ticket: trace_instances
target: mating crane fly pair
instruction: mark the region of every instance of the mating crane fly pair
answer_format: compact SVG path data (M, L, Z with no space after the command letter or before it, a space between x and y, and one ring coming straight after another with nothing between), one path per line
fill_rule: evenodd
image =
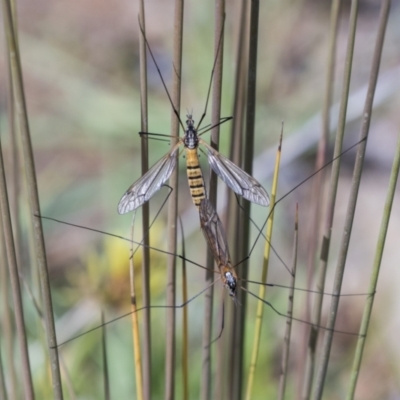
M225 117L217 124L199 134L200 126L206 114L215 65L218 57L222 35L222 30L212 73L204 112L196 128L192 115L188 113L185 128L174 105L147 40L141 27L142 34L154 62L175 114L184 132L184 136L179 138L177 144L162 158L140 178L130 186L118 204L118 213L124 214L135 210L149 200L164 184L168 180L176 166L178 159L178 151L182 144L186 152L186 167L189 186L192 199L199 212L202 231L214 255L223 283L228 289L231 296L235 299L235 293L237 282L237 276L231 262L225 232L221 222L214 208L207 198L203 175L199 164L198 150L205 152L199 147L200 143L206 148L208 161L213 170L235 193L252 202L264 206L269 206L269 196L260 183L201 139L200 136L229 119Z
M200 142L208 149L208 161L212 168L223 181L238 194L250 201L265 206L269 206L269 197L264 188L253 178L198 137L198 128L195 128L191 115L188 115L187 126L184 137L179 139L178 143L144 175L130 187L120 200L118 207L118 213L123 214L134 210L150 199L162 186L169 178L176 166L177 161L176 152L183 143L186 149L187 173L191 196L195 205L199 210L201 226L204 235L214 255L224 286L228 288L229 293L235 300L235 293L237 282L237 276L230 259L226 236L223 226L214 208L206 196L206 191L197 153Z

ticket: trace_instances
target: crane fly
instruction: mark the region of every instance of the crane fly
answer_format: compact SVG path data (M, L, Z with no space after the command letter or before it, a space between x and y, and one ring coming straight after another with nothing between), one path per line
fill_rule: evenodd
M201 139L198 134L198 128L195 128L192 115L188 114L186 123L187 127L185 134L172 149L172 150L161 159L143 176L130 186L119 202L118 211L121 215L134 210L150 199L162 186L169 178L176 166L177 162L176 154L180 146L184 145L186 152L186 167L188 180L191 194L194 204L199 208L200 203L206 196L206 191L203 177L199 162L197 150L201 143L207 150L207 155L209 164L214 171L233 191L251 202L264 206L269 206L269 198L265 189L252 177Z
M202 199L206 198L206 191L203 177L199 162L198 150L205 152L198 145L203 145L207 151L208 162L212 169L234 192L253 203L265 206L269 206L269 196L260 183L201 139L200 136L231 118L224 118L217 124L199 133L200 126L206 114L207 108L214 71L219 52L222 36L222 30L211 75L205 109L196 128L191 112L187 114L186 127L182 123L178 112L175 108L154 56L141 26L140 26L146 45L154 62L174 112L184 132L184 137L180 137L177 144L139 179L130 186L119 202L118 209L119 214L124 214L133 211L149 200L164 184L168 180L176 166L178 158L178 150L183 144L186 154L186 168L190 191L194 204L198 209Z

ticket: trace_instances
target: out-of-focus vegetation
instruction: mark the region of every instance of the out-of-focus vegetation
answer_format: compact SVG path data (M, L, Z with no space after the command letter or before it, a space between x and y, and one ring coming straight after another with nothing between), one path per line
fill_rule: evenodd
M98 0L58 2L20 0L17 4L19 41L42 211L43 215L125 236L129 235L131 215L117 215L117 204L123 193L140 175L139 29L137 20L138 5L132 1L109 2ZM321 126L318 122L305 131L301 129L320 113L324 90L330 9L328 2L262 1L260 11L255 161L264 168L254 170L253 175L269 190L273 159L265 159L265 150L277 145L282 120L286 121L283 148L279 191L281 196L312 173ZM129 270L129 244L119 239L57 223L44 221L45 235L58 339L62 342L99 324L102 309L107 321L130 310ZM373 115L366 159L342 293L366 293L400 120L399 109L400 36L399 3L393 2L381 65L379 98ZM358 397L366 400L397 398L400 394L398 330L400 322L398 306L400 205L398 193L393 208L373 315L357 391ZM198 121L203 111L213 60L213 3L204 1L188 1L185 6L181 116L189 109ZM96 330L59 348L78 399L96 399L102 397L101 331ZM295 204L300 203L298 287L305 287L305 266L310 214L309 195L312 184L309 180L277 206L273 246L287 265L291 255ZM134 376L130 318L125 318L107 326L107 349L112 399L134 398ZM267 309L253 399L275 398L278 378L285 320ZM152 0L146 2L146 35L166 82L170 84L174 70L171 62L173 2ZM379 11L379 2L362 1L360 5L351 89L351 96L367 85ZM356 337L335 335L325 395L327 399L344 398ZM236 53L239 1L227 2L222 107L224 116L231 115ZM201 264L205 262L205 246L181 161L179 211L183 217L188 258ZM50 398L44 350L36 332L41 329L31 300L25 296L25 307L32 367L37 398ZM330 291L347 203L355 150L344 156L335 216L335 221L326 291ZM171 108L153 63L149 59L149 132L169 133ZM190 303L190 373L192 398L197 398L201 365L202 296ZM161 309L152 311L153 398L163 398L165 313ZM345 331L358 332L365 297L342 298L336 328ZM6 97L7 65L3 57L0 62L0 130L8 171L12 160L8 130ZM153 304L164 304L165 255L151 250L151 291ZM340 96L348 27L348 2L344 2L339 30L334 103ZM344 149L358 141L364 97L350 101ZM294 322L288 398L293 398L301 365L296 362L302 343L302 325ZM151 230L151 246L165 250L166 207ZM203 270L188 264L189 297L203 289ZM22 227L23 241L21 271L29 272L28 221L24 202ZM289 278L281 262L273 255L269 280L286 284ZM273 287L267 291L268 301L285 313L287 291ZM251 279L259 280L263 243L259 243L250 260ZM169 150L168 143L150 142L150 165ZM167 193L164 188L150 201L151 215L156 214ZM295 315L304 320L304 295L295 293ZM229 147L228 123L221 130L221 152L227 155ZM267 210L254 205L252 212L256 221L266 220ZM247 328L246 355L251 351L252 323ZM256 302L248 299L249 320L253 322ZM140 216L137 212L135 238L141 240ZM139 283L141 259L139 250L135 258ZM299 153L290 138L297 138L304 147ZM204 170L208 176L206 158L202 157ZM177 399L182 384L177 377ZM224 336L212 346L221 346ZM215 337L220 329L215 323Z

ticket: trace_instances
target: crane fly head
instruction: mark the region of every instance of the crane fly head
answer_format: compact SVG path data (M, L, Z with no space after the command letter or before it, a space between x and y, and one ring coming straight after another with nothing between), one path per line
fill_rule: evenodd
M194 126L194 120L192 118L192 114L189 114L188 112L187 117L186 123L189 129L192 126Z
M188 113L187 116L186 125L187 123L187 128L185 132L184 144L186 148L192 149L196 149L198 146L199 140L196 129L194 125L194 121L192 118L192 114Z

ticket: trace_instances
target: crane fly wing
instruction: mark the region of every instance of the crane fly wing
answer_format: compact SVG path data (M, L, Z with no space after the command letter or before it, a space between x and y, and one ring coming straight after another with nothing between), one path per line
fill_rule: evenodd
M211 248L216 262L225 266L230 264L230 255L226 235L221 221L219 218L217 213L209 200L206 198L201 201L199 210L200 220L202 231L210 248Z
M172 150L161 159L140 178L136 182L131 185L121 199L118 205L118 214L124 214L136 209L149 200L161 187L169 178L176 166L177 160L176 153L181 143L178 143Z
M207 155L209 164L216 174L235 192L251 202L264 206L269 206L269 197L266 191L257 180L256 180L228 159L215 150L202 140L200 141L207 149L208 153Z

